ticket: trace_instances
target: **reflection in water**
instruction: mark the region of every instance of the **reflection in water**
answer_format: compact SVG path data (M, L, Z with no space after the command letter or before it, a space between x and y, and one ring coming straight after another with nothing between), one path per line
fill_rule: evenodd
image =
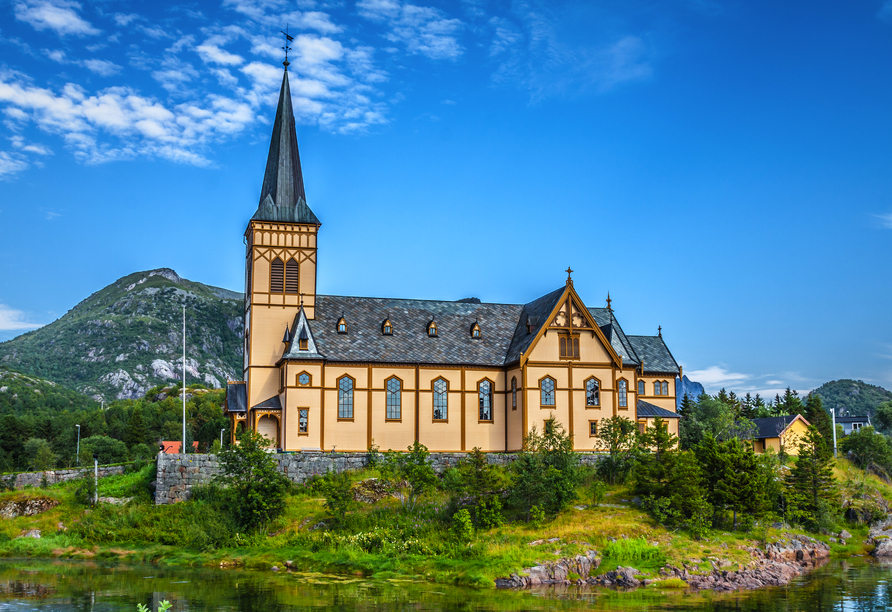
M799 611L870 612L892 609L888 581L892 568L864 559L834 562L810 575L801 578L787 587L728 594L705 593L697 594L649 588L623 593L602 589L570 588L532 593L464 589L408 581L349 579L313 574L277 574L209 569L171 569L135 566L104 566L91 562L24 560L0 560L0 612L26 610L75 612L135 612L137 603L149 605L154 611L165 598L173 603L173 611L194 611L271 612L300 610L310 612L516 612L556 610L614 610L621 609L676 611L795 612Z

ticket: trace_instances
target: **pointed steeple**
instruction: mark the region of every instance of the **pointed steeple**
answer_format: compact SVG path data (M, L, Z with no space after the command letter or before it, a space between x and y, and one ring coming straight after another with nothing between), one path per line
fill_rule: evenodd
M259 207L253 218L257 220L320 224L319 220L307 206L299 154L288 74L286 66L280 91L267 162L260 197Z

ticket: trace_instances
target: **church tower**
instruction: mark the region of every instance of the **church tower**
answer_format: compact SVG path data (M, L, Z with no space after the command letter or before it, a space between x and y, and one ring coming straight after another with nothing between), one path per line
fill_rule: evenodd
M287 344L282 341L303 304L308 319L314 319L316 287L317 233L321 223L307 205L301 168L287 67L286 62L271 138L269 152L257 210L249 222L245 234L246 258L244 380L247 384L246 403L248 409L264 404L274 404L280 388L280 370L277 365Z

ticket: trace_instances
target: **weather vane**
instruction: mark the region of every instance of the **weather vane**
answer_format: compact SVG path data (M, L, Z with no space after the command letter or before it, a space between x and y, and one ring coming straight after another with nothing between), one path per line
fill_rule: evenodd
M286 24L286 31L280 31L285 37L285 44L282 48L285 52L285 60L283 64L286 70L290 64L288 60L288 51L293 50L288 44L294 40L294 38L288 34L288 27Z

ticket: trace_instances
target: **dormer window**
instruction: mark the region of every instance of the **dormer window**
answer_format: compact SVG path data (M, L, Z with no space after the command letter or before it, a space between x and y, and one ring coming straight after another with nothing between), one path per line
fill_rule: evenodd
M299 350L303 351L307 351L308 349L308 339L302 338L299 341Z
M391 321L387 318L382 324L382 331L383 335L389 336L393 334L393 327Z
M475 322L471 328L471 337L475 339L477 339L481 338L481 330L479 325L475 320Z
M347 328L346 321L344 317L342 317L338 320L337 327L337 333L342 334L346 334L347 332Z
M429 337L437 337L438 333L438 328L436 322L432 320L427 327L427 332Z

